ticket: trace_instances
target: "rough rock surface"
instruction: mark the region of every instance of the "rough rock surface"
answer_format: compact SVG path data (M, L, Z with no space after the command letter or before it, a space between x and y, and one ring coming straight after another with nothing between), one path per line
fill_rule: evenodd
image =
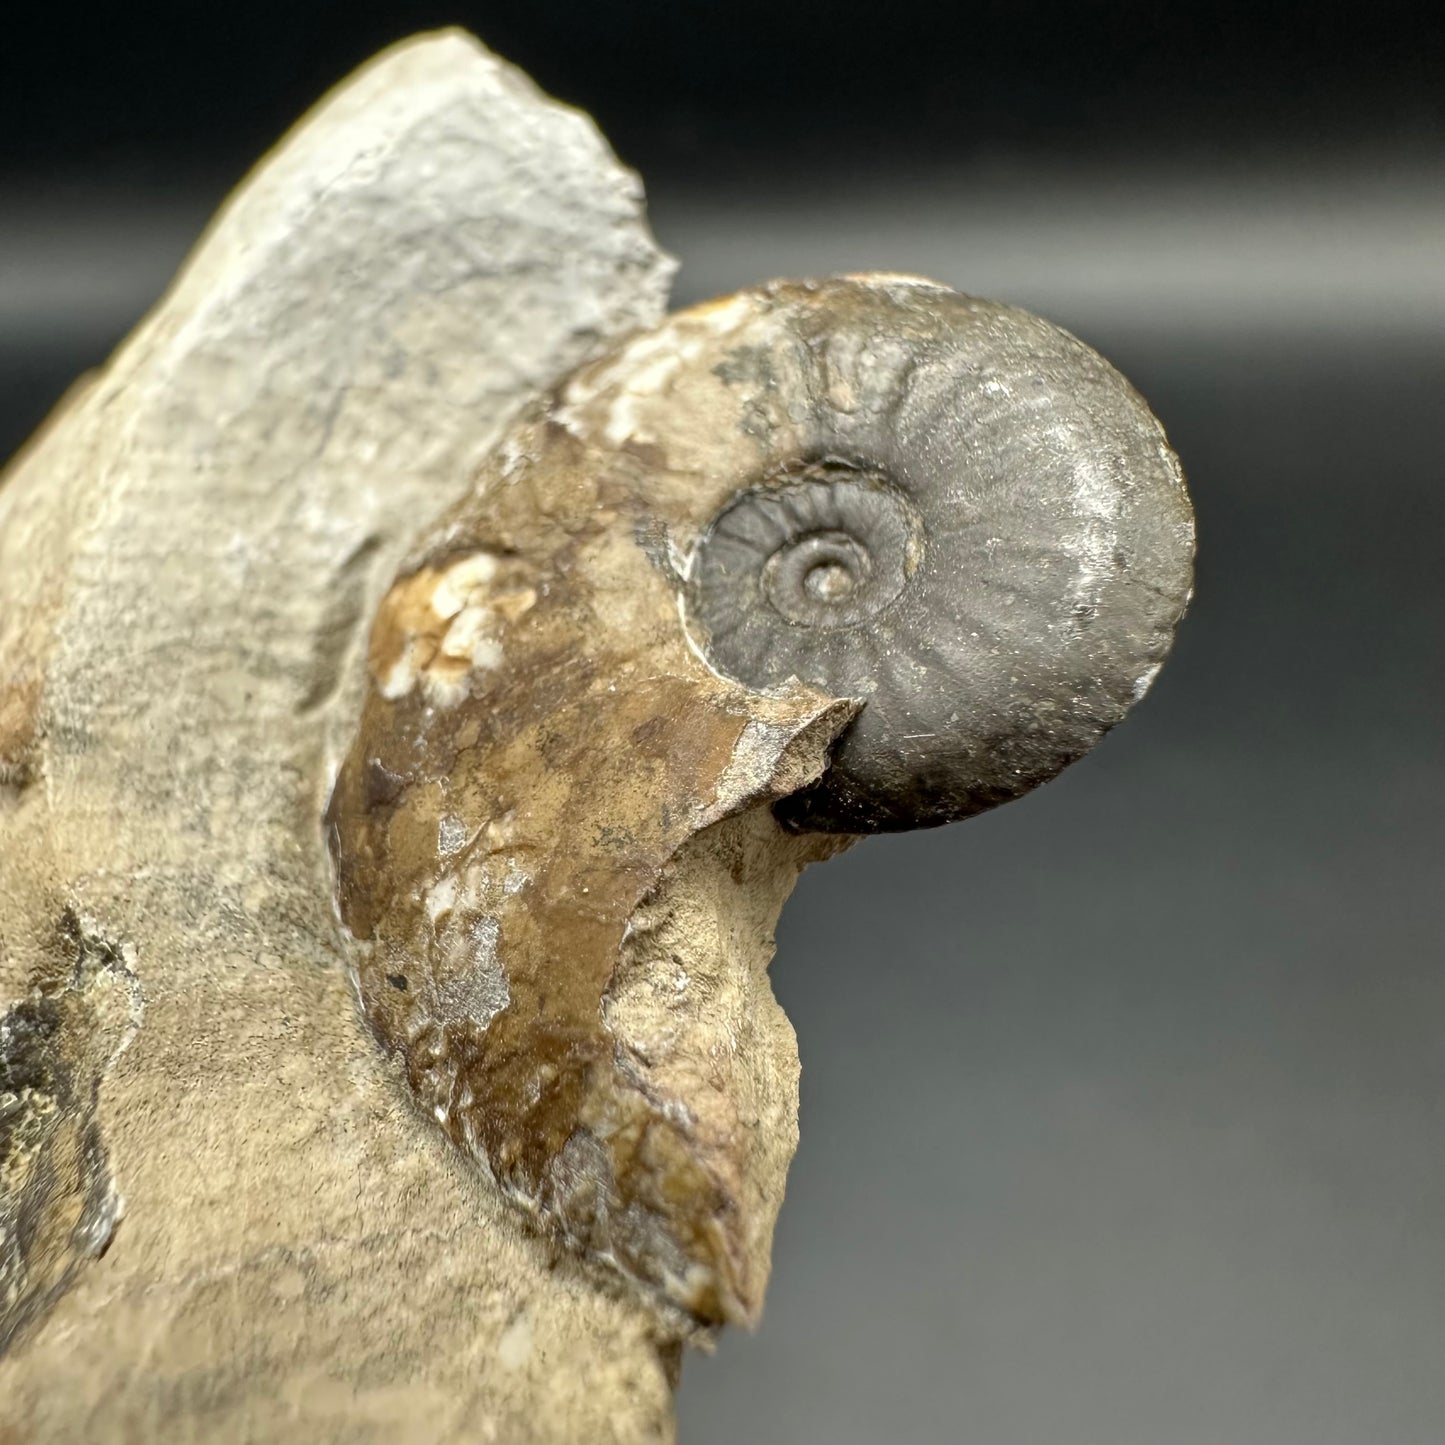
M656 1313L526 1231L495 1189L418 1112L360 1021L338 941L319 819L359 708L366 623L416 528L451 499L518 402L663 308L671 268L645 230L639 188L584 117L558 107L466 37L447 33L390 51L321 104L238 191L164 300L100 375L77 389L0 485L0 1186L0 1312L13 1336L0 1367L0 1438L58 1441L654 1441L672 1437L669 1371L677 1340Z

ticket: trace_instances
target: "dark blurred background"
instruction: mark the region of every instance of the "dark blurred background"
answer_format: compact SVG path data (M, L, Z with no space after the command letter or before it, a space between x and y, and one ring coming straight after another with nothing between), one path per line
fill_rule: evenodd
M16 447L78 371L98 363L154 299L229 186L320 93L381 46L417 29L459 22L597 121L648 184L657 235L681 260L679 302L775 275L871 268L911 270L1041 311L1109 354L1151 400L1186 464L1201 517L1200 591L1172 661L1136 717L1061 780L998 813L937 833L873 840L804 879L781 928L774 983L798 1030L804 1067L802 1129L763 1327L687 1364L680 1399L683 1445L924 1445L1441 1445L1445 1440L1445 745L1445 476L1445 22L1434 4L1083 3L859 4L320 0L32 5L0 9L0 455Z

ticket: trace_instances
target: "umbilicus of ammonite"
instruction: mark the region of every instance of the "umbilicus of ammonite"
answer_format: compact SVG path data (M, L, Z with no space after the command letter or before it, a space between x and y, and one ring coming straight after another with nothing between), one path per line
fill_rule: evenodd
M865 833L944 824L1019 796L1086 752L1150 686L1189 597L1194 530L1180 470L1158 423L1124 378L1075 338L1028 314L912 277L877 275L765 286L685 311L582 369L517 419L487 458L467 495L425 536L383 602L370 639L370 694L327 813L341 918L356 942L360 1001L382 1046L400 1056L414 1095L458 1144L556 1236L705 1322L756 1317L762 1291L749 1247L758 1230L736 1127L674 1097L650 1060L611 1028L611 991L632 955L666 933L665 881L693 840L742 817L721 887L746 887L752 853L783 850L795 871Z

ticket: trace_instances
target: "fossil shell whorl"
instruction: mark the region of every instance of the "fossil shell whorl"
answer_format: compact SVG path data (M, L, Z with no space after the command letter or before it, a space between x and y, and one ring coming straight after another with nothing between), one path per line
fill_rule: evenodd
M1192 526L1177 468L1157 425L1125 382L1087 348L1036 318L902 277L769 285L681 313L578 372L516 420L482 463L472 491L425 536L380 606L369 643L370 692L326 814L341 917L353 939L361 1004L379 1041L402 1059L413 1094L456 1143L575 1250L615 1267L706 1322L757 1317L790 1138L796 1059L787 1025L753 1028L774 1005L763 982L773 920L799 868L845 846L855 831L936 823L1018 794L1084 750L1148 683L1187 595Z
M688 616L702 651L717 669L755 688L773 687L791 676L866 702L821 782L779 805L795 827L855 832L916 828L965 817L1024 793L1081 755L1141 697L1165 656L1191 588L1192 519L1177 463L1148 407L1111 366L1068 334L1024 312L926 285L864 285L842 281L787 295L723 364L734 381L739 424L752 425L762 445L749 485L723 507L699 544L688 583ZM784 427L757 427L757 387L789 418Z

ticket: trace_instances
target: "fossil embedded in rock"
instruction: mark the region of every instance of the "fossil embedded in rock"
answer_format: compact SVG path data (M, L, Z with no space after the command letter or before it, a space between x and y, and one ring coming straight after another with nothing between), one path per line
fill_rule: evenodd
M752 1010L775 1007L762 984L706 1039L690 1031L717 999L697 992L744 933L761 954L793 876L862 832L944 823L1021 794L1085 751L1149 685L1188 597L1193 523L1179 471L1158 424L1118 372L1072 337L1030 315L908 277L871 276L766 286L683 312L582 369L516 421L484 463L472 491L424 539L381 606L371 637L372 687L328 812L342 918L356 941L362 1007L426 1109L505 1189L580 1252L619 1268L705 1321L756 1316L791 1137L770 1143L768 1079L788 1074L739 1043ZM677 1010L664 974L691 1002Z

